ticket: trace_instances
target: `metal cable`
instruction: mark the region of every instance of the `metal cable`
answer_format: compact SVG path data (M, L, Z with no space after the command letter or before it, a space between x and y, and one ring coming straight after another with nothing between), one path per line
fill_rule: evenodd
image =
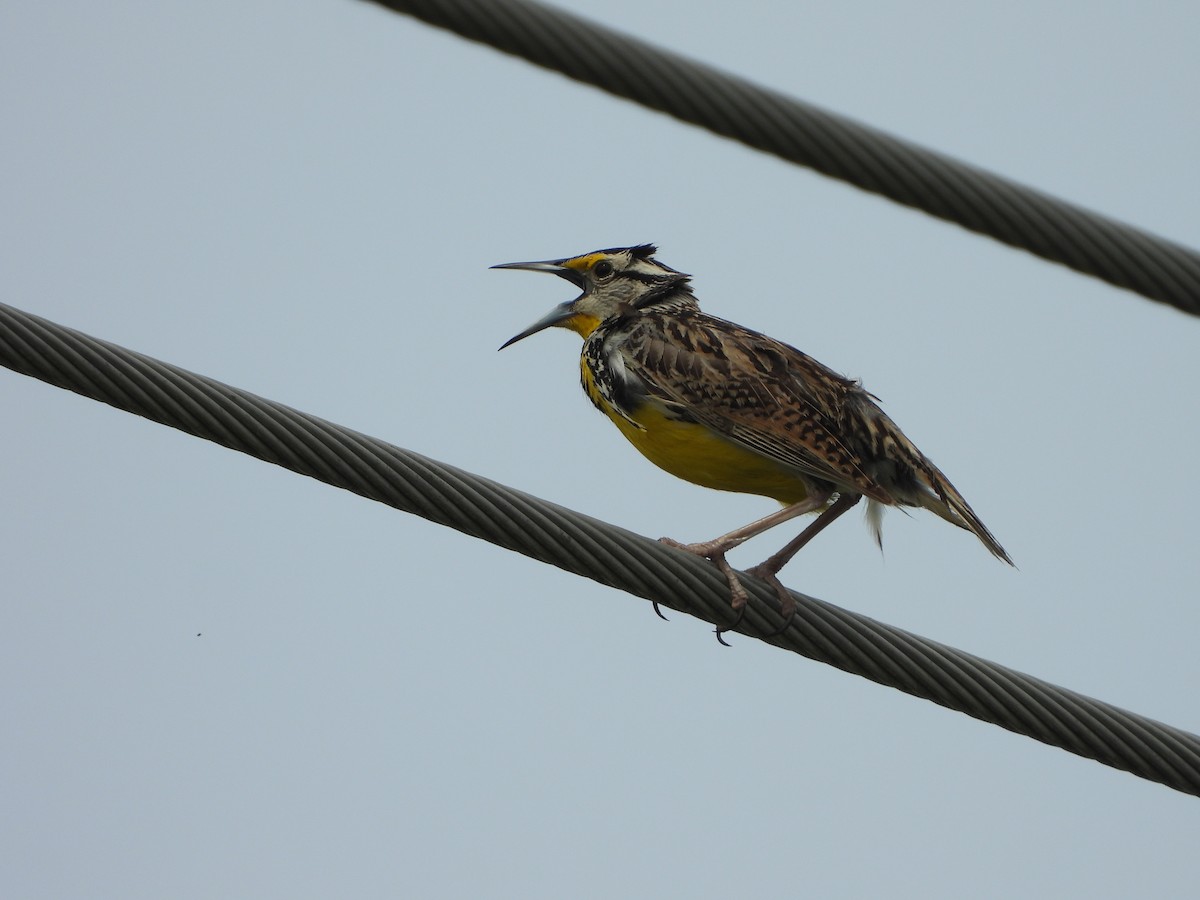
M0 365L403 510L721 626L731 620L728 587L713 566L689 554L285 406L0 304ZM1200 737L1133 714L804 595L796 594L798 610L789 628L767 642L1175 789L1200 796ZM782 624L772 589L748 576L745 581L752 598L738 631L753 637L769 633Z
M1195 315L1200 315L1200 253L1194 250L795 99L740 79L559 9L528 0L370 0L376 4L409 15L725 136L939 217Z

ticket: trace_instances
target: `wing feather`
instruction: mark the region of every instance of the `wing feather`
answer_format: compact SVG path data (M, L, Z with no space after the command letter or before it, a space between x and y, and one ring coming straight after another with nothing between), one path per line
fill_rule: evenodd
M648 396L659 402L674 415L699 422L748 449L811 478L830 483L838 490L851 490L889 505L897 502L885 488L864 471L863 457L844 437L856 431L845 427L864 398L871 407L869 396L856 383L841 376L789 345L698 311L669 315L643 314L631 320L616 349L629 372L641 381Z

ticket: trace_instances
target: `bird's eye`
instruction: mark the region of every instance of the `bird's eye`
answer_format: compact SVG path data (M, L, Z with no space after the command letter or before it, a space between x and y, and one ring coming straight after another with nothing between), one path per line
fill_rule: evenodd
M612 263L607 260L599 260L593 267L592 271L594 276L598 279L606 279L614 273L614 267Z

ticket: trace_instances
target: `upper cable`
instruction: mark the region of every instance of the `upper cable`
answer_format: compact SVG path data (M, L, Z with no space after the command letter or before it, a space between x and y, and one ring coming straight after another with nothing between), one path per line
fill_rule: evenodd
M528 0L370 0L610 92L920 210L1192 314L1200 316L1200 253L1194 250L820 108L760 86L553 7Z

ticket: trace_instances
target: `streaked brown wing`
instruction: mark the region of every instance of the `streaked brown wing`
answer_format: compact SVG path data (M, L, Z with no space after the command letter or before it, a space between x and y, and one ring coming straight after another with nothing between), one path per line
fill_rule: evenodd
M699 422L746 448L809 476L890 504L895 502L890 493L864 472L860 455L836 432L847 413L847 401L862 389L794 348L766 336L699 312L666 315L644 314L632 322L620 349L626 367L644 383L648 392L679 415Z

